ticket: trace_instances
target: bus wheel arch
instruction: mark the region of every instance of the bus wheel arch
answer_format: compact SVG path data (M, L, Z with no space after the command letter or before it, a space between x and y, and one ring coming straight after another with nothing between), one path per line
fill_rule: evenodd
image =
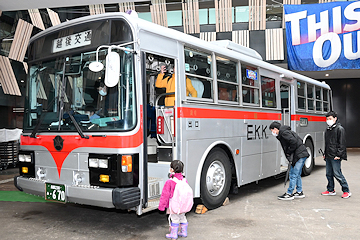
M314 149L314 143L312 138L310 137L312 136L306 136L304 139L304 143L307 150L310 156L306 159L302 170L303 175L306 176L310 175L313 169L315 164Z
M213 209L221 206L224 201L228 195L230 190L232 177L234 170L232 170L233 163L233 159L230 151L227 146L223 145L215 145L207 155L201 170L200 183L200 197L204 205L209 209Z

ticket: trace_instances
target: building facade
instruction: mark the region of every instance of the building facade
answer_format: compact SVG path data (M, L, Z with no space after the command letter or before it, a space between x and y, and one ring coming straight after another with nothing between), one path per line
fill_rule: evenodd
M139 18L195 36L207 41L213 41L226 39L255 50L262 56L265 61L287 68L287 58L283 4L310 4L332 2L334 0L182 0L155 0L140 2L127 2L108 4L101 4L101 0L98 0L100 4L68 7L32 9L17 11L4 11L0 13L0 114L4 116L0 121L0 128L21 128L26 86L27 63L26 50L30 37L47 28L75 18L109 12L123 12L129 9L135 10L138 14ZM343 124L347 127L352 127L353 118L360 117L360 114L347 112L347 106L353 105L353 99L342 99L344 92L351 86L359 85L353 78L346 81L336 80L327 81L334 89L334 107L341 113ZM349 136L350 146L360 146L356 141L354 136ZM314 78L311 74L302 73ZM346 89L339 92L338 89Z

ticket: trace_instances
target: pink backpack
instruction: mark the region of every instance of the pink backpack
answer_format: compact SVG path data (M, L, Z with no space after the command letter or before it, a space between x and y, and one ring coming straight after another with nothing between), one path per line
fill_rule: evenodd
M185 213L190 211L193 205L193 192L191 188L184 177L181 181L175 177L170 180L172 180L176 182L176 184L172 198L170 198L169 205L170 212L176 214Z

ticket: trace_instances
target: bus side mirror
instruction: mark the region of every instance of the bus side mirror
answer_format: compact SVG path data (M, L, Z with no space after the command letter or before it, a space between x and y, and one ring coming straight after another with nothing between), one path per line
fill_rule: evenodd
M120 58L119 54L115 52L111 52L110 50L110 48L106 57L106 61L105 80L105 85L108 87L113 87L118 84L119 80L120 72Z

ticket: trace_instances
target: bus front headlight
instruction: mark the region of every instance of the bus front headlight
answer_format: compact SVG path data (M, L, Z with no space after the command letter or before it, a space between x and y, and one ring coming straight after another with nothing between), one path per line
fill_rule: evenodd
M31 155L23 154L19 154L19 161L22 162L31 162Z
M99 159L95 158L89 158L89 167L94 168L98 168L99 166Z
M108 168L108 159L99 159L99 168Z
M100 168L107 169L109 165L109 160L107 159L90 158L89 158L89 167L94 168Z

